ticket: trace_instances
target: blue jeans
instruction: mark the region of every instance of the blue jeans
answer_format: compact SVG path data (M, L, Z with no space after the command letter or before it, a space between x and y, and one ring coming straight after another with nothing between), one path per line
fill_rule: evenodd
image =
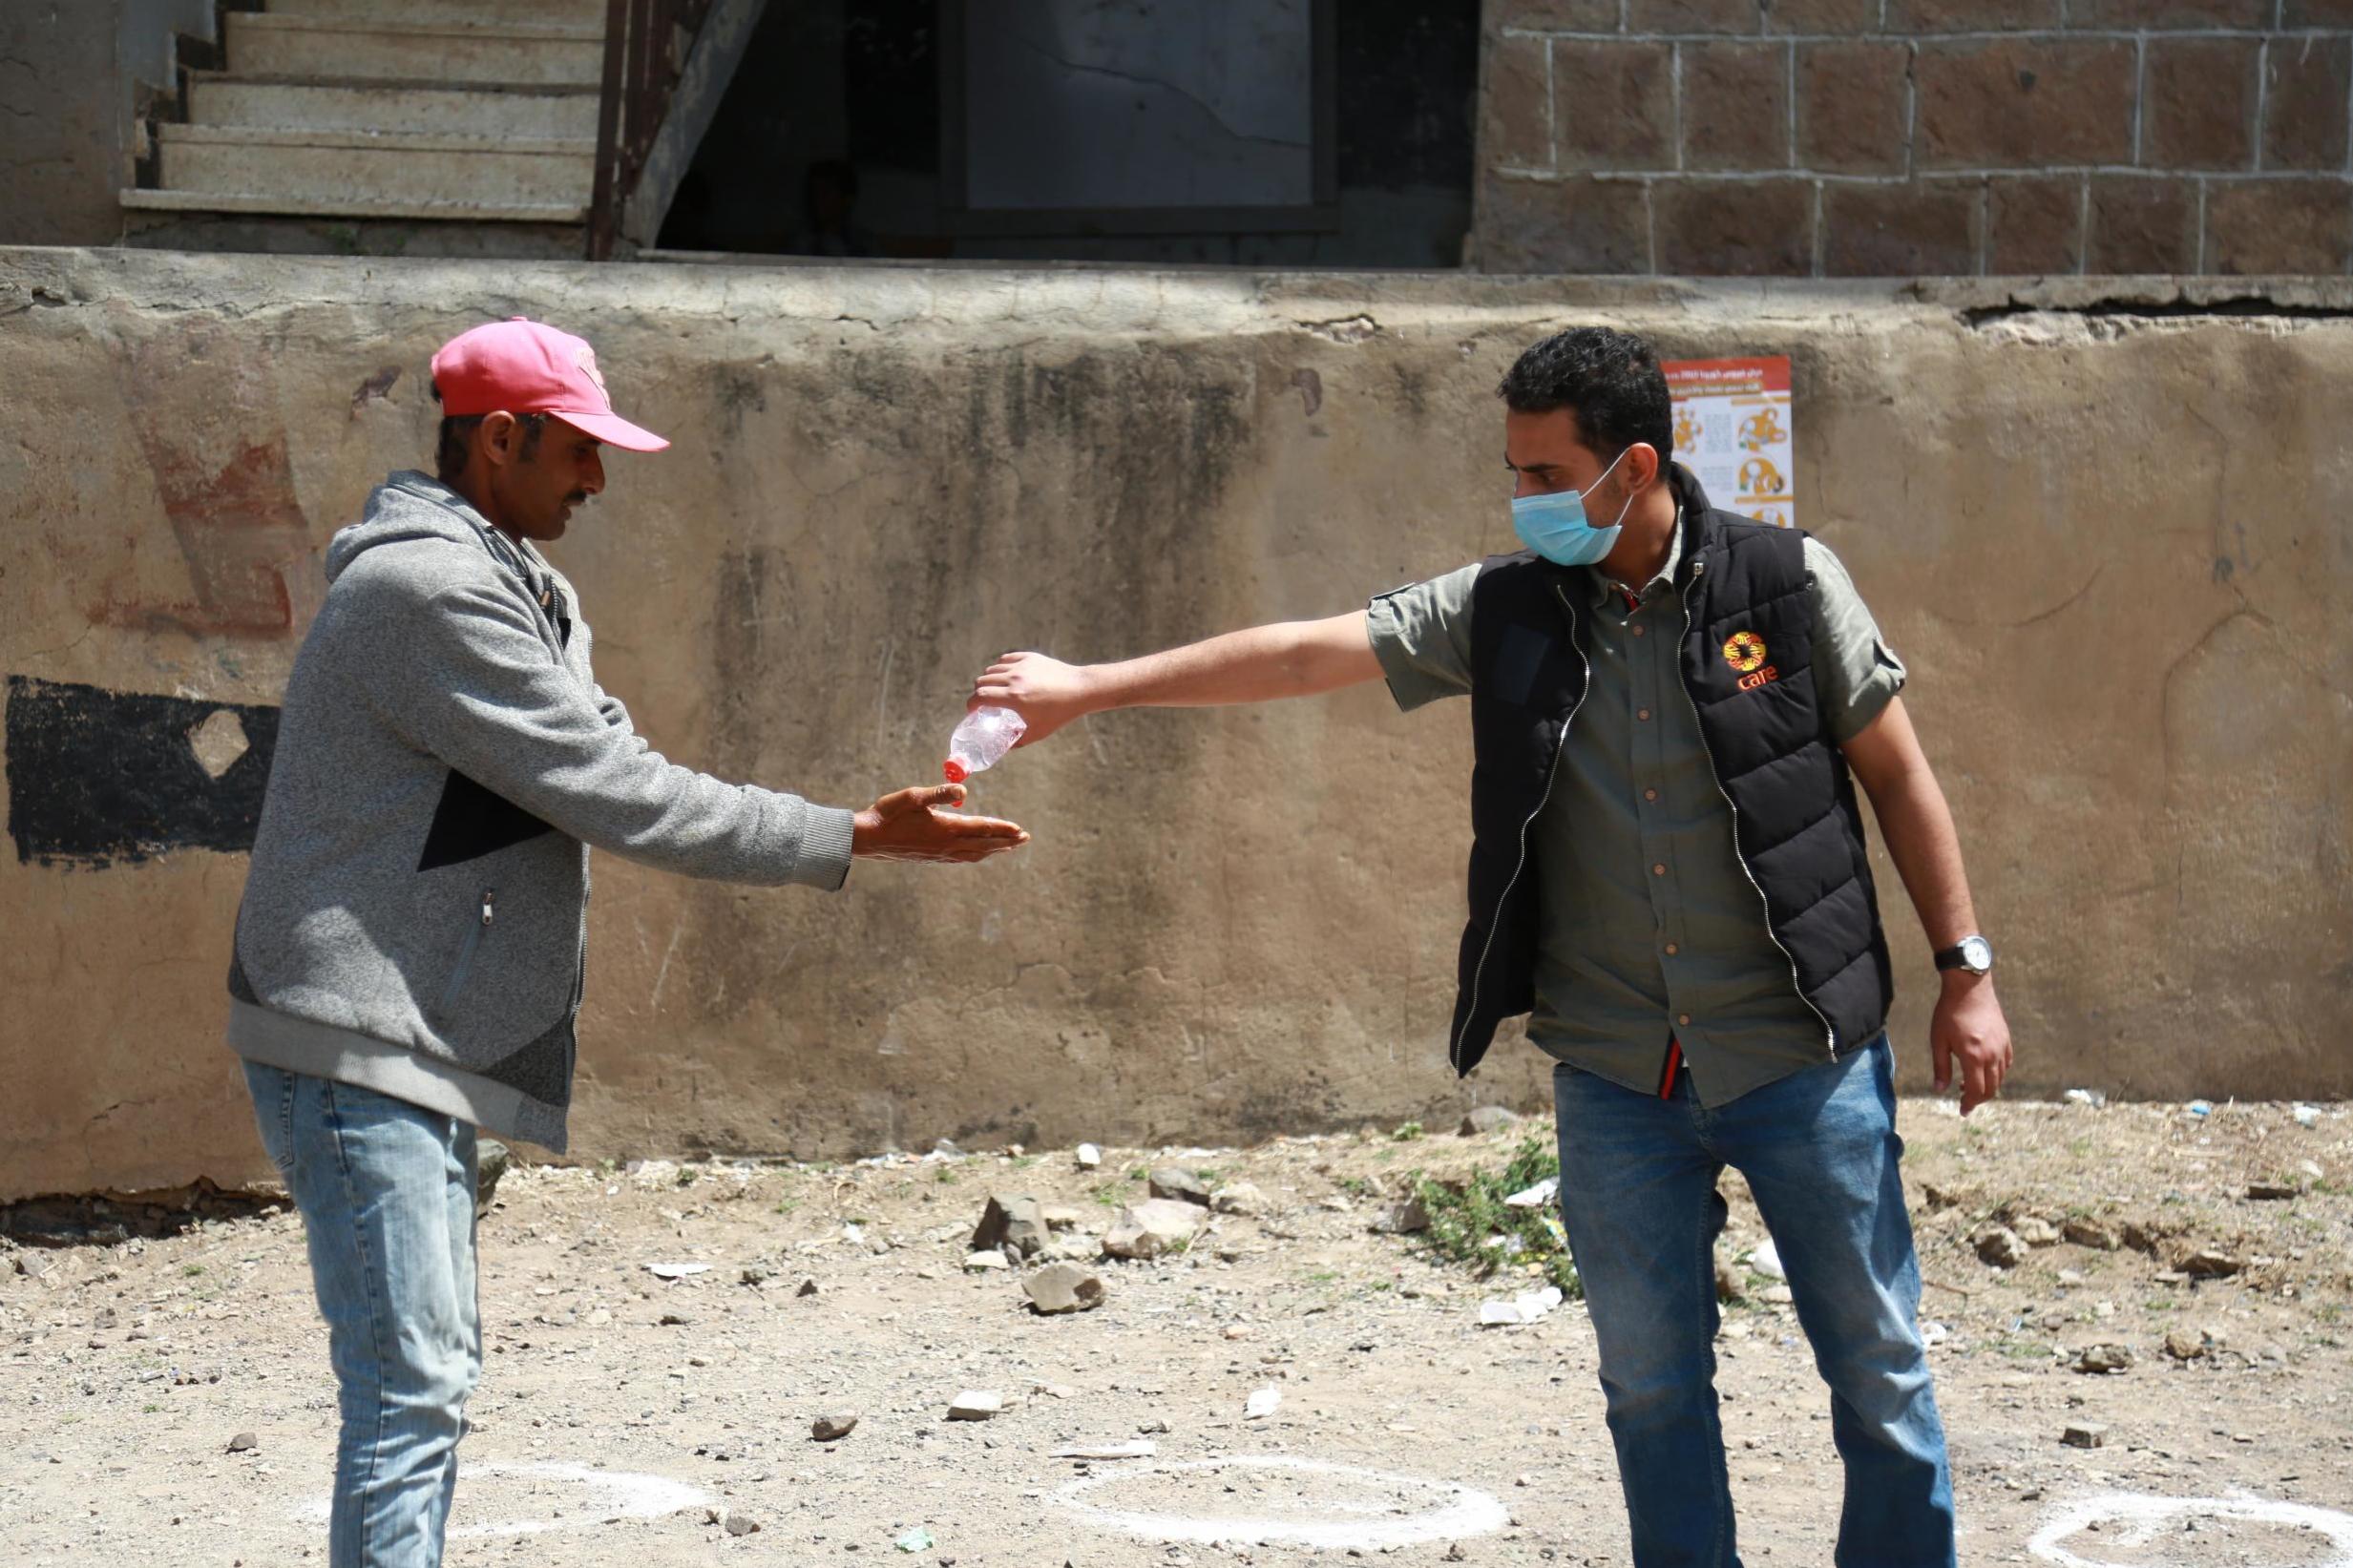
M1890 1048L1884 1036L1868 1047L1782 1078L1712 1111L1697 1103L1687 1073L1670 1098L1635 1092L1562 1064L1555 1073L1563 1219L1586 1293L1637 1568L1738 1568L1733 1515L1713 1382L1718 1318L1712 1254L1727 1212L1716 1182L1727 1164L1746 1176L1785 1265L1797 1314L1832 1395L1833 1438L1844 1467L1844 1500L1835 1561L1838 1568L1949 1568L1955 1561L1954 1515L1945 1443L1917 1324L1920 1275L1900 1180Z
M435 1568L439 1563L456 1476L464 1404L482 1370L474 1241L475 1131L471 1125L369 1090L248 1062L245 1069L264 1145L303 1215L317 1300L327 1326L341 1416L327 1568Z

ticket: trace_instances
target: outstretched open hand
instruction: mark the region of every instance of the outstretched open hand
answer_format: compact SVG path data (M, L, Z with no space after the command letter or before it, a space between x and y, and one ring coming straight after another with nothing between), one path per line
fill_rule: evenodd
M993 818L963 815L944 808L961 805L967 792L960 784L906 788L883 797L854 816L852 855L862 858L940 864L973 863L1028 843L1029 835L1016 824Z

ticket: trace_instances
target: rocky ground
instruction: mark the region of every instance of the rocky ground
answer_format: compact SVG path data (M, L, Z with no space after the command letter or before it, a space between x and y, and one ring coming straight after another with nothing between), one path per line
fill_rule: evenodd
M838 1166L717 1163L513 1169L481 1225L488 1373L473 1409L450 1561L653 1567L742 1561L1154 1565L1387 1555L1401 1562L1624 1564L1627 1545L1586 1321L1574 1300L1525 1325L1481 1328L1481 1305L1538 1285L1519 1264L1483 1282L1411 1237L1378 1233L1415 1168L1448 1177L1499 1168L1539 1122L1471 1136L1376 1129L1235 1151L1104 1150L1091 1170L1071 1150L902 1157ZM1998 1105L1964 1121L1936 1102L1902 1107L1941 1402L1951 1432L1966 1562L2309 1566L2353 1563L2353 1117L2345 1107ZM0 1245L0 1559L10 1564L282 1564L322 1559L334 1402L295 1217L262 1209L110 1244ZM1827 1564L1838 1498L1826 1402L1781 1286L1753 1265L1763 1230L1734 1178L1719 1384L1747 1561ZM1099 1257L1164 1165L1187 1166L1235 1213L1189 1204L1190 1244L1147 1261ZM1051 1317L1032 1311L1022 1283L1057 1254L1103 1285L1099 1306ZM969 1258L992 1193L1008 1247L1041 1252L1006 1267ZM1057 1451L1145 1444L1148 1458L1060 1457ZM997 1414L949 1419L966 1394L996 1395ZM848 1435L819 1442L812 1421L855 1416ZM1130 1223L1119 1244L1146 1252L1156 1244Z

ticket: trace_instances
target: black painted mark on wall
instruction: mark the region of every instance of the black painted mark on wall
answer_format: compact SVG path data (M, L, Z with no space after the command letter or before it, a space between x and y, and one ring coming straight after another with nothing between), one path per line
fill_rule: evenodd
M19 861L97 869L187 847L243 853L253 847L281 715L277 707L207 702L11 676L5 718L9 830Z

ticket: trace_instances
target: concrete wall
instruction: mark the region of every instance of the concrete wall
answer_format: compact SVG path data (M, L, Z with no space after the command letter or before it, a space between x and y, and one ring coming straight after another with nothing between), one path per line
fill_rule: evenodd
M88 805L121 845L0 858L0 1195L253 1176L261 1161L220 1029L229 925L243 875L234 829L256 781L190 767L190 730L221 765L224 703L255 738L319 596L318 552L378 478L428 450L427 355L467 324L526 311L589 334L621 407L678 441L662 457L614 457L611 489L558 549L598 628L601 676L673 757L841 804L931 777L972 670L1007 646L1119 657L1262 618L1327 613L1508 542L1493 382L1521 345L1559 324L1598 318L1647 331L1670 353L1789 352L1795 362L1798 484L1917 674L1911 700L1958 811L2022 1050L2019 1088L2207 1097L2353 1093L2346 871L2352 659L2340 389L2353 370L2353 289L2303 283L2209 311L2197 287L2017 296L1979 285L1677 284L1389 276L541 266L0 250L0 675L71 684L80 729L32 731L45 688L19 686L9 708L10 831L19 838ZM1022 857L961 874L863 866L839 896L689 884L600 859L576 1148L584 1157L700 1148L836 1154L930 1141L1224 1139L1543 1099L1540 1058L1509 1045L1463 1090L1442 1062L1465 838L1465 713L1459 705L1401 719L1376 687L1278 709L1106 716L983 779L977 799L1037 831ZM1891 878L1907 1079L1923 1077L1927 955Z
M2353 172L2347 130L2353 11L2319 0L1487 0L1476 263L1495 271L1822 276L2345 272L2353 261Z
M118 191L134 183L134 160L139 155L135 123L148 95L177 92L177 44L182 34L209 40L218 23L213 0L16 0L0 8L0 244L99 244L116 242L125 231Z

